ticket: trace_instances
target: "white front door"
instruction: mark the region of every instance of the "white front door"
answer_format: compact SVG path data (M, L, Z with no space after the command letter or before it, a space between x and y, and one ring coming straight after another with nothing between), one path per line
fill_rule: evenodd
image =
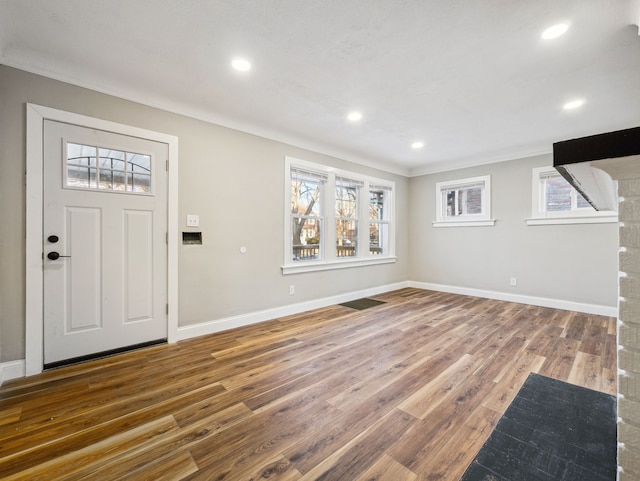
M163 143L45 119L44 128L43 254L44 298L44 365L167 338L167 171L168 146Z

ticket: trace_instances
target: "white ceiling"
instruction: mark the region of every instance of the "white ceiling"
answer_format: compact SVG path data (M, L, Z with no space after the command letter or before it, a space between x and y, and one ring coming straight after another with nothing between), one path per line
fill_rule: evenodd
M411 175L549 152L555 141L640 125L640 0L0 0L0 63L343 158ZM545 28L562 20L572 24L567 34L550 42L539 38ZM250 59L254 68L244 74L231 69L230 60L239 54ZM583 107L565 112L561 105L578 96L587 99ZM347 112L360 110L364 118L356 124L346 121ZM418 139L426 144L421 150L412 150L409 144Z

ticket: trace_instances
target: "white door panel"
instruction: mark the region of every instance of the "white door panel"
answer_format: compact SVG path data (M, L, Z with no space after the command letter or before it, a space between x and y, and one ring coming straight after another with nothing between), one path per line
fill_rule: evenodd
M160 339L167 338L167 250L166 241L167 219L167 177L166 172L167 144L48 120L44 124L44 257L44 363L48 364ZM73 155L80 144L97 155ZM55 251L62 257L52 260L47 256ZM57 243L47 240L52 234L58 237Z

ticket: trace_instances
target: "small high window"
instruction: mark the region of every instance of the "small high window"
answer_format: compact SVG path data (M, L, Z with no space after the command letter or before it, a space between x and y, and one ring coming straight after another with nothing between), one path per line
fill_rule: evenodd
M481 226L494 225L495 221L491 219L491 192L490 175L436 183L436 219L433 223L434 227L469 226Z
M552 167L533 168L532 175L532 218L527 220L528 225L574 223L592 223L617 222L617 213L610 211L596 211L580 193Z

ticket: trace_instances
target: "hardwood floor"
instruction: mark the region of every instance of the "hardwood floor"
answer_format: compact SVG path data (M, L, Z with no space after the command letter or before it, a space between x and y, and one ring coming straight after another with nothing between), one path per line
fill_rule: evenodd
M374 297L387 303L362 311L335 306L165 346L157 346L5 383L0 389L0 480L188 480L367 481L458 480L531 371L615 395L616 389L616 319L566 311L415 289L405 289Z

